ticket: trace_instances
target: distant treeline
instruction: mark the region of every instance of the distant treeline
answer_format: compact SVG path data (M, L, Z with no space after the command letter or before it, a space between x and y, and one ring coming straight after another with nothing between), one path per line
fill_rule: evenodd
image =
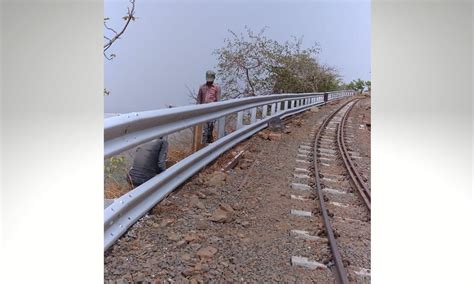
M355 80L348 84L342 82L341 77L336 68L320 63L317 57L321 49L317 43L308 48L302 48L303 39L294 37L290 41L280 42L268 38L265 34L265 28L257 33L245 26L245 33L238 34L230 30L231 37L225 39L223 47L213 51L218 60L217 81L222 85L222 97L225 99L281 93L316 92L332 91L344 89L364 90L365 85L370 88L370 81Z

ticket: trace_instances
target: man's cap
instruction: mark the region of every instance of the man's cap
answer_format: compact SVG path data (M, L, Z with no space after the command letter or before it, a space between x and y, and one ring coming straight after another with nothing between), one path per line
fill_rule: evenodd
M209 81L214 81L216 75L214 71L210 70L209 69L206 73L206 81L211 82Z

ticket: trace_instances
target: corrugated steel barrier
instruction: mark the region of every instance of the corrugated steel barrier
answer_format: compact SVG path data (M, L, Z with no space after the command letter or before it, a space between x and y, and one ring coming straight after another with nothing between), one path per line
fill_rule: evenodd
M108 249L125 231L176 188L194 174L232 147L268 126L269 120L275 117L284 118L304 111L311 107L325 104L325 99L331 101L354 95L355 91L349 90L321 93L281 94L229 100L201 105L195 105L173 108L124 114L104 119L104 159L152 140L210 120L218 120L218 139L209 145L187 157L153 178L124 195L114 200L104 211L104 251ZM236 131L226 135L224 128L226 117L237 113ZM250 111L250 124L246 125L242 122L245 111ZM260 109L261 117L257 119L257 109Z

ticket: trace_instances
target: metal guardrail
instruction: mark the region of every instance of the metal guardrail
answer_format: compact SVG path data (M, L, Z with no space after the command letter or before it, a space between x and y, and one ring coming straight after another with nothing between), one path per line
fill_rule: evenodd
M269 120L275 117L282 118L302 112L313 106L323 105L327 102L356 94L351 90L323 93L282 94L230 100L202 105L196 105L160 110L131 113L104 119L104 159L149 141L210 120L218 119L218 139L212 143L175 164L164 172L158 175L117 199L104 209L104 252L139 219L176 188L186 180L226 151L254 134L267 127ZM226 116L237 113L236 131L226 135L224 128ZM244 111L250 111L250 125L243 124ZM261 118L257 119L257 108L261 110Z

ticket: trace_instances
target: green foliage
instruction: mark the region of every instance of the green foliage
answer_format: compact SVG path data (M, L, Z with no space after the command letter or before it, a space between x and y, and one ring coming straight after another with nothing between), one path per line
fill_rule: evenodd
M119 156L115 157L112 157L107 160L104 167L104 173L106 178L109 178L114 179L115 174L122 174L127 172L126 165L126 160L125 156Z
M240 97L262 95L271 93L272 84L268 79L271 73L271 67L276 64L275 54L278 52L274 49L279 47L276 42L268 38L263 34L266 29L262 29L258 34L253 33L250 29L246 27L246 34L238 34L229 30L231 37L224 39L224 47L213 51L217 57L218 61L217 79L222 86L222 98L235 98Z
M311 92L322 91L328 91L340 89L342 85L340 77L334 68L320 64L316 57L320 50L317 44L307 48L302 48L302 38L294 38L290 41L280 42L270 39L264 35L265 29L256 34L246 27L246 34L239 34L229 31L232 36L224 40L225 46L214 51L218 61L218 80L222 87L222 98L231 98L264 95L275 93Z
M370 91L370 81L364 81L359 78L359 79L351 81L350 83L346 85L347 90L348 89L352 89L355 90L359 92L361 92L365 89L366 85L369 89Z
M300 53L292 54L279 61L282 63L282 67L278 67L274 69L274 92L279 93L283 92L288 93L311 92L326 91L330 91L339 89L341 85L341 81L337 72L335 69L327 66L321 65L319 63L313 55L308 52L304 52Z

